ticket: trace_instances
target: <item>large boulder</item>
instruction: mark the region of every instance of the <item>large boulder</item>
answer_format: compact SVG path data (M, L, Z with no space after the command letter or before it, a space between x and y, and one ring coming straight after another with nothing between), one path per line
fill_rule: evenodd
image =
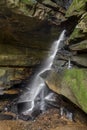
M86 88L87 80L86 81L87 74L87 70L83 69L78 69L74 68L72 69L66 69L58 73L54 71L50 71L48 74L49 76L45 78L45 80L47 84L50 88L51 89L57 93L62 95L69 99L70 100L78 106L84 111L87 113L87 86Z

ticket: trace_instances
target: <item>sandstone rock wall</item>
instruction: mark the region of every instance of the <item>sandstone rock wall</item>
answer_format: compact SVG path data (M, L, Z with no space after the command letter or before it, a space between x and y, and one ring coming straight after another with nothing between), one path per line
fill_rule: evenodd
M51 28L46 21L41 21L35 18L36 19L32 19L23 15L20 15L13 12L12 10L5 6L1 6L0 11L0 87L7 88L8 88L17 83L19 83L30 76L37 66L41 64L41 63L44 59L45 55L47 55L51 41L52 41L51 34Z

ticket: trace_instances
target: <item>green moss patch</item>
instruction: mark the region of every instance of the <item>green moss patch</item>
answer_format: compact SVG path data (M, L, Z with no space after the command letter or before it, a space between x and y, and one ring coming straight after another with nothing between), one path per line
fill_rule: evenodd
M65 72L64 79L64 80L67 85L72 91L76 98L81 109L85 111L87 114L87 70L85 69L70 69L72 70L68 70Z

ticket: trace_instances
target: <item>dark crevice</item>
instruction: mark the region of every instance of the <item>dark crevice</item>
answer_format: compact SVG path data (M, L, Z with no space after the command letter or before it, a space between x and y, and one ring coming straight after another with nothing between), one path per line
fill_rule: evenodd
M87 49L82 49L84 50L77 50L77 54L87 54Z
M72 16L70 17L63 22L61 22L61 25L60 25L62 29L66 29L67 31L67 36L71 36L70 35L73 31L78 22L79 18L76 16ZM73 21L75 22L72 22Z

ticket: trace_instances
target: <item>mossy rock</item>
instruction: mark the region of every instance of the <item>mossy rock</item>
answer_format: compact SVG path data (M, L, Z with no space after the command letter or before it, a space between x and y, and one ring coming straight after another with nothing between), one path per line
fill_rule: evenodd
M50 89L56 92L57 93L62 95L69 99L71 101L78 106L86 113L87 113L87 69L82 69L74 68L72 69L66 69L58 73L54 71L49 72L48 77L45 77L45 80Z
M71 5L67 11L66 13L66 17L71 17L69 16L77 15L78 16L83 14L86 10L86 4L87 0L73 0L72 4Z
M82 32L79 28L76 27L70 36L69 41L73 40L74 41L77 39L85 37L85 34L83 33Z
M78 22L72 33L69 38L69 43L72 44L80 43L81 41L81 45L83 41L86 40L87 40L87 13L86 8L87 4L87 0L73 0L72 4L71 5L67 11L66 13L66 17L68 17L68 18L72 16L76 16L78 19L78 21L76 22Z
M79 38L80 39L87 39L87 14L86 10L87 0L73 0L72 4L71 5L67 11L66 13L66 17L77 16L79 18L78 23L74 29L74 30L70 36L69 40L70 40L71 43L73 43L73 41L77 42Z
M82 39L80 41L82 45L82 42L84 43L84 41L83 40L87 40L87 13L84 13L81 18L79 19L78 24L76 26L74 30L70 36L70 38L69 38L70 43L76 43L76 42L78 43L78 39ZM82 40L82 41L81 41Z
M72 70L67 70L64 75L63 80L63 81L66 85L67 86L68 86L70 90L71 88L71 90L75 97L78 103L80 108L87 113L87 70L85 69L70 69Z

